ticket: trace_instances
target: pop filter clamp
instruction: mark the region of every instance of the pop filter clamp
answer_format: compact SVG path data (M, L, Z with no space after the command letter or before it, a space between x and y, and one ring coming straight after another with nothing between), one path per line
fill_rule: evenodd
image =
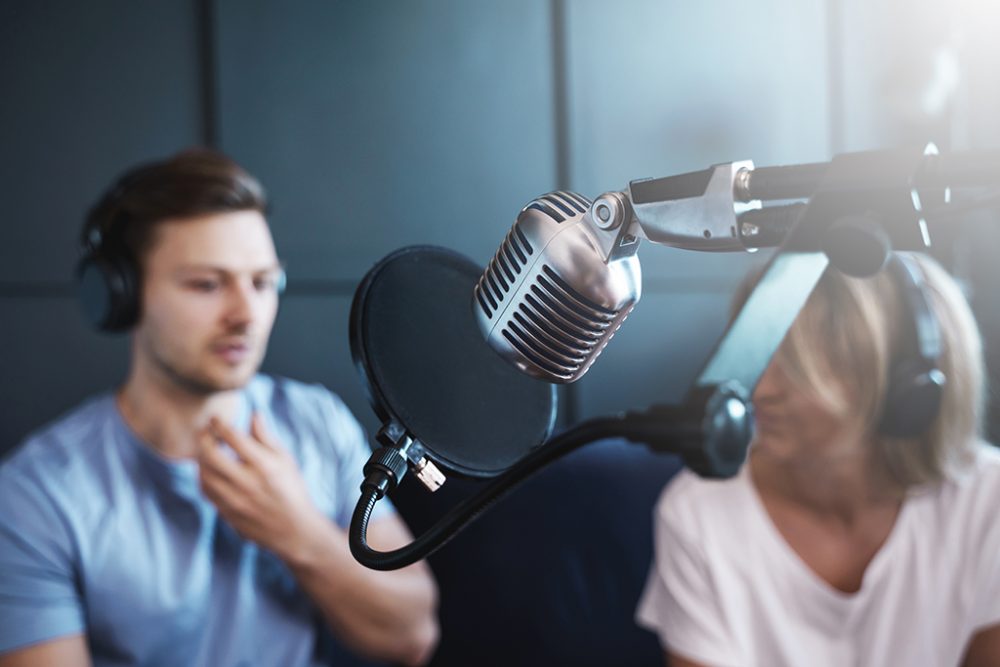
M419 401L442 386L428 384L421 390L383 391L380 373L393 365L366 349L375 326L366 321L366 309L390 318L414 299L371 298L371 287L388 267L402 266L407 255L422 267L409 277L435 274L438 263L462 265L463 279L446 281L451 292L468 282L470 296L474 282L469 260L443 249L424 247L402 249L384 259L366 277L356 293L351 316L351 349L374 408L385 424L376 437L382 445L370 458L348 537L353 556L372 569L398 569L426 557L535 471L586 443L619 436L659 451L679 454L695 473L723 478L735 474L745 457L753 432L750 393L828 265L854 276L872 275L882 267L893 249L923 251L931 244L925 205L931 199L935 221L944 221L949 213L947 192L952 186L993 187L1000 185L1000 152L943 157L915 151L877 151L837 155L831 162L755 169L750 161L717 165L701 172L631 183L628 191L602 195L589 206L590 219L606 221L609 200L625 212L615 238L633 245L640 238L680 248L725 251L778 246L741 308L732 319L682 403L585 421L546 441L555 407L555 393L540 392L498 417L488 410L435 443L415 432L447 423L447 399L425 401L435 418L427 420L406 407L405 393ZM365 543L368 520L377 501L391 492L411 467L431 491L444 481L435 463L460 474L494 478L480 492L456 506L411 544L390 552L376 552ZM507 442L498 458L490 451L463 461L462 445L471 444L498 424L520 421L527 434L519 442ZM505 385L516 377L499 370L493 379ZM806 200L762 208L761 201ZM392 353L386 355L405 366L409 356ZM472 322L461 315L453 318L460 329ZM544 393L541 412L529 410ZM406 325L420 327L427 322L410 322ZM455 341L469 339L466 331ZM489 387L487 380L473 386ZM406 370L398 378L412 377Z

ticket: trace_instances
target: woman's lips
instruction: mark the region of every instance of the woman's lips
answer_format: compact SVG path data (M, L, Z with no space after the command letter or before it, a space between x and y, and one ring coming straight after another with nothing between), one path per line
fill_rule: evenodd
M782 425L785 421L783 416L779 413L773 411L754 409L754 420L757 428L765 430L774 430Z

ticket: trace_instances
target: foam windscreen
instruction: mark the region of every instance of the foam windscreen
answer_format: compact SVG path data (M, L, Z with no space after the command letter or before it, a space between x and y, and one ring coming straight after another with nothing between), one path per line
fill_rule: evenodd
M434 246L412 246L395 251L381 260L368 272L355 293L350 320L351 351L376 414L385 422L395 422L421 443L435 463L457 473L487 478L501 473L547 439L554 423L556 404L555 386L524 374L506 362L487 345L476 323L472 303L474 289L483 269L459 253Z

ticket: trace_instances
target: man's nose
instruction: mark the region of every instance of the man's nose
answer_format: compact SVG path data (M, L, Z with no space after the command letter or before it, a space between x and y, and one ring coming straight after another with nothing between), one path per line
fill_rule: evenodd
M234 326L245 326L251 324L255 315L254 300L256 293L251 285L246 285L236 282L231 287L225 315L227 324Z

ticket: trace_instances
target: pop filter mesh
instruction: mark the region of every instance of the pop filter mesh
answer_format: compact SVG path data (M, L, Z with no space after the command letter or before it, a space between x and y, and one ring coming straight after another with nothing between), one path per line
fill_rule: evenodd
M351 349L376 412L383 421L394 420L425 447L433 460L454 471L475 476L492 476L502 472L548 438L555 418L555 386L527 376L500 358L486 343L476 324L472 307L473 289L483 270L462 255L446 249L428 246L413 246L396 251L379 262L358 286L351 312Z

